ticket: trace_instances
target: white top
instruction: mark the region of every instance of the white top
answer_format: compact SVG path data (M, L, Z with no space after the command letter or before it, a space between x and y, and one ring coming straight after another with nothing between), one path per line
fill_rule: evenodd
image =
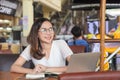
M68 56L73 54L73 53L67 44L64 40L54 40L52 44L50 55L48 59L47 60L44 56L42 59L38 60L34 58L30 55L30 45L27 46L25 50L21 53L21 56L28 61L32 59L32 60L34 64L34 65L39 64L41 64L45 66L52 67L56 67L65 66L66 58Z

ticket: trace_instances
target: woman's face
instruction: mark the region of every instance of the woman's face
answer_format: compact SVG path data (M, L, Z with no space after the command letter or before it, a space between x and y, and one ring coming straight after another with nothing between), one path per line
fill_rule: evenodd
M43 23L38 31L38 35L39 39L42 43L49 43L47 44L51 43L54 37L54 32L52 24L48 21L47 21L43 22Z

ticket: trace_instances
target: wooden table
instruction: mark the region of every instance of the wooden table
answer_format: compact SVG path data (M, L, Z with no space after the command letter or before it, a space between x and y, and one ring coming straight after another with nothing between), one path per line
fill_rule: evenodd
M0 71L0 80L41 80L39 79L25 79L25 74L15 73L10 72L6 72ZM58 80L55 78L45 78L47 79L42 79L45 80Z
M12 51L9 49L5 50L0 50L0 54L12 54Z

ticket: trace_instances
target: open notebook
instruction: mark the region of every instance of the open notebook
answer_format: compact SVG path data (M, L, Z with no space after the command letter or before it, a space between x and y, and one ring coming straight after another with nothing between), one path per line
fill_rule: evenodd
M26 74L26 79L31 79L44 78L45 76L45 74L43 73L40 73L36 74Z
M26 79L35 79L48 77L58 77L59 73L60 74L62 73L52 72L46 72L44 73L31 74L26 74Z

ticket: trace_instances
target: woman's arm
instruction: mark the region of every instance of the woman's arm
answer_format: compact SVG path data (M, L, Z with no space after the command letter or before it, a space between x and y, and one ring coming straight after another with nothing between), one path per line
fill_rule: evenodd
M62 73L66 71L67 70L67 66L59 67L49 67L39 64L40 69L38 70L41 70L43 72L57 72Z
M67 66L63 66L65 67L47 67L46 72L58 72L62 73L66 72L67 68Z
M42 71L49 72L58 72L63 73L67 71L67 66L59 67L47 67L42 65L38 65L41 67ZM66 58L67 62L69 62L70 58L71 55L70 55Z
M12 65L10 71L12 72L25 73L33 73L33 69L26 68L22 67L23 65L26 61L23 57L19 56L19 57Z

